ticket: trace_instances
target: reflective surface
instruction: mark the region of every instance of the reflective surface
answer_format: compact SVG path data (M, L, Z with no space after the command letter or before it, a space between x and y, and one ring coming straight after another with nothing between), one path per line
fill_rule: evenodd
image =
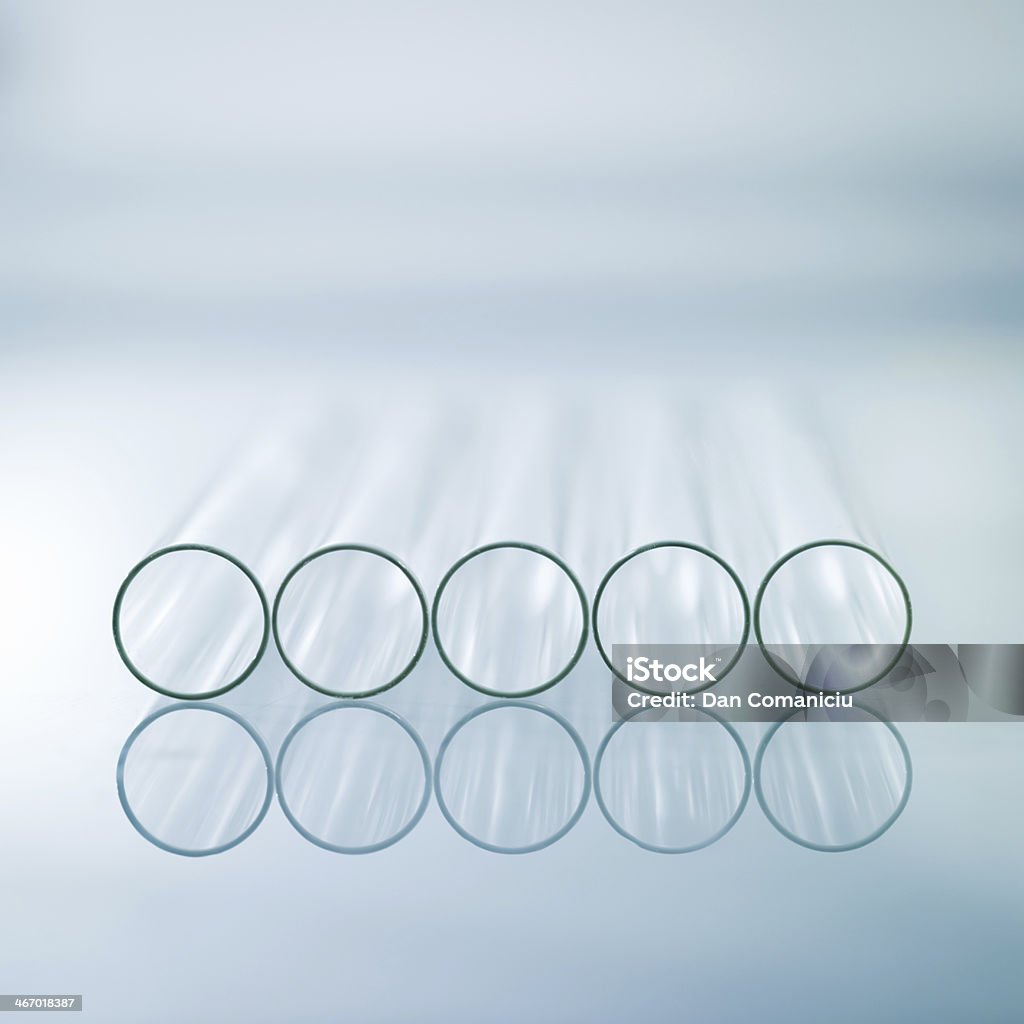
M398 715L374 705L341 703L321 708L299 722L286 737L277 760L277 788L282 809L300 834L315 844L335 852L355 854L377 852L396 843L413 829L425 811L430 791L430 761L421 739Z
M126 741L117 764L117 791L126 815L141 835L163 850L186 856L207 856L231 850L255 831L267 813L273 788L273 770L265 743L244 718L214 704L186 705L164 707L143 720Z
M245 841L216 856L176 856L138 834L117 797L116 759L156 698L123 665L111 640L111 603L127 571L149 552L186 534L236 553L274 596L290 566L326 544L365 542L398 553L432 596L449 566L473 547L514 538L558 552L591 596L615 559L651 540L682 537L722 554L751 594L779 556L814 538L856 538L886 554L913 594L915 643L1021 642L1024 238L1024 9L1017 3L909 4L371 4L7 0L0 8L0 780L5 926L0 936L3 990L83 992L84 1016L105 1024L493 1022L994 1022L1019 1020L1024 988L1015 960L1024 914L1021 722L898 724L914 764L910 801L885 833L861 848L823 854L785 838L751 798L733 828L706 849L659 856L616 834L594 798L560 840L524 856L490 853L457 834L432 797L415 827L387 849L357 857L323 850L298 834L276 800ZM760 775L780 822L814 840L858 842L884 822L900 792L902 763L885 744L865 764L854 733L837 763L813 739L829 725L793 725L809 749L769 746ZM149 827L185 848L233 839L259 809L258 756L239 803L216 757L186 737L157 749L160 787L128 794ZM576 748L550 721L574 771L537 777L545 748L529 746L540 825L494 787L518 761L486 743L463 749L465 817L481 835L528 843L562 824L580 795ZM348 741L295 811L340 842L380 840L407 819L413 788L374 786L374 749L359 748L353 787L339 789ZM486 699L452 676L429 645L413 673L377 698L420 735L434 765L445 735ZM294 725L330 700L291 677L272 646L249 679L216 701L244 717L275 757ZM592 760L611 725L606 670L591 643L572 674L537 697L574 727ZM712 834L736 789L697 788L650 832L638 802L615 808L644 837L683 841ZM921 708L951 696L926 673L891 695ZM198 788L182 784L186 748L212 769ZM128 756L126 786L143 778L144 732ZM488 831L487 806L512 808L514 829ZM1006 664L989 683L1008 709L1016 705ZM710 761L703 755L669 778L676 794ZM752 760L767 725L735 725ZM311 411L322 418L310 441L292 428ZM816 794L806 765L830 769ZM498 632L510 664L523 653Z

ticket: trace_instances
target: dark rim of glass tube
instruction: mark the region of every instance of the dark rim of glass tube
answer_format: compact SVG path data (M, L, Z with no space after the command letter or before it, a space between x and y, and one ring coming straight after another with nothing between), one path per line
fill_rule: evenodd
M759 647L763 655L776 673L788 682L806 692L818 692L817 688L809 687L793 672L769 651L763 639L760 618L761 610L768 584L784 565L799 555L810 550L825 547L843 547L863 552L880 564L894 579L903 597L906 613L906 622L902 637L894 656L884 668L865 682L834 692L840 694L851 694L867 688L884 678L899 662L908 646L912 628L912 607L909 592L903 580L890 563L876 551L864 544L855 541L839 539L827 539L810 542L791 550L772 565L759 586L754 603L754 632Z
M592 622L595 644L604 663L617 679L636 690L653 695L662 695L664 691L651 690L627 679L615 666L601 639L598 622L599 607L604 591L617 571L634 558L651 551L666 548L674 548L693 551L709 558L724 569L736 587L742 603L743 613L743 627L735 652L723 668L716 670L716 680L705 685L679 691L691 694L706 690L722 680L735 666L743 654L751 626L750 606L746 591L738 575L729 563L715 552L698 544L680 541L658 541L638 547L615 562L602 578L595 595L592 612Z
M428 618L426 597L416 577L402 561L386 550L371 546L358 544L336 544L319 549L306 556L289 571L278 590L274 602L271 619L274 641L282 659L292 674L310 688L328 696L345 699L358 699L376 695L398 684L411 672L423 654L428 636ZM279 631L279 612L284 593L289 584L298 573L316 559L332 553L345 551L360 552L377 556L400 570L411 585L420 607L422 624L416 649L407 663L397 674L382 684L357 691L339 691L317 682L305 674L295 665L286 652Z
M124 664L138 680L151 689L162 695L179 700L196 701L217 697L238 686L253 672L265 653L270 636L270 618L267 599L262 587L254 573L241 561L226 551L212 546L194 543L181 543L160 548L136 564L123 581L117 593L113 609L113 633L116 648ZM170 553L197 551L207 553L225 560L241 571L252 585L259 599L263 616L263 628L258 650L243 671L231 681L215 689L198 693L182 693L161 685L149 677L136 666L127 652L122 635L120 620L122 605L130 585L144 568L157 559Z
M588 634L588 611L586 595L578 578L564 561L552 552L538 545L516 541L507 541L487 544L471 550L456 561L443 577L434 596L431 613L431 627L436 647L442 660L452 674L467 686L487 696L499 698L525 698L534 696L556 685L572 670L581 657L586 645ZM564 667L551 678L540 684L521 691L505 691L493 689L476 682L463 673L452 661L441 640L438 619L440 603L444 591L459 569L472 559L487 552L503 549L522 550L542 556L555 564L567 577L576 591L582 612L580 637L573 653Z

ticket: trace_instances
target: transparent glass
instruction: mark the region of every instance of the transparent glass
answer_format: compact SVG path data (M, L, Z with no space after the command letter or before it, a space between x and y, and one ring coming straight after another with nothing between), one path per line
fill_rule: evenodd
M311 687L335 696L364 696L387 689L405 677L422 653L428 629L425 601L417 583L405 569L385 551L346 547L326 549L302 561L286 578L275 602L273 619L274 631L281 654L294 673Z
M557 714L529 704L486 705L459 723L445 739L436 766L436 791L439 805L453 827L472 842L489 850L508 853L528 852L548 846L566 834L579 818L589 795L589 763L579 738Z
M283 744L278 761L278 792L284 812L304 837L327 849L348 853L368 853L390 846L409 833L421 817L429 797L430 772L426 754L418 737L405 722L384 708L362 705L327 706L300 722Z
M262 590L245 568L225 554L206 548L180 547L158 552L136 568L122 586L115 607L115 638L125 662L137 677L159 693L187 699L215 696L240 683L254 668L265 648L268 632L268 617Z
M765 813L777 828L795 842L816 850L840 851L858 848L878 839L899 817L909 798L912 774L909 752L897 729L865 710L856 708L842 712L842 720L827 720L823 714L814 714L811 721L792 717L770 731L760 749L755 770L758 795Z
M266 749L241 717L214 706L190 706L166 708L143 721L125 744L118 767L118 787L124 810L137 829L155 845L186 856L199 856L227 850L251 834L265 815L272 792L272 774Z
M733 729L708 716L695 714L692 721L649 721L646 713L613 728L602 747L595 768L595 787L603 812L615 828L642 847L659 852L678 853L700 849L720 839L737 821L748 800L752 774L745 749Z
M435 599L434 619L436 640L447 665L467 684L494 696L523 696L541 691L561 679L578 658L587 635L586 606L574 578L561 565L539 551L518 546L500 546L478 552L453 569L442 584Z

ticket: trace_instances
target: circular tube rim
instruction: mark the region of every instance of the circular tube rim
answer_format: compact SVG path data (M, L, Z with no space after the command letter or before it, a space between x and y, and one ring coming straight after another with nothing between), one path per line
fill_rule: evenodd
M432 771L428 752L421 738L408 722L395 712L378 704L338 701L319 708L300 719L289 731L278 752L275 773L275 787L279 805L291 825L303 838L314 845L331 852L352 855L360 855L378 852L396 844L415 828L423 816L429 803ZM413 742L419 754L424 774L424 787L419 803L407 823L393 835L374 843L358 846L350 846L332 843L317 836L304 826L292 810L284 793L283 770L285 755L299 732L317 718L325 714L346 710L359 710L380 714L396 723Z
M138 562L130 571L118 589L113 608L113 633L115 646L121 659L129 670L140 682L161 695L183 701L202 701L220 696L235 688L248 678L260 662L267 648L271 629L268 601L258 578L242 561L223 549L199 543L180 543L159 548ZM120 619L123 602L133 581L149 564L166 555L186 551L197 551L211 554L225 560L242 572L252 585L260 602L263 618L263 628L259 646L254 656L238 676L218 688L196 693L183 693L158 684L139 669L128 654L123 640Z
M554 686L567 676L579 661L585 649L588 637L589 608L585 592L577 576L561 558L548 549L531 543L519 541L502 541L483 545L473 549L459 558L445 574L437 588L432 604L430 618L432 635L439 655L450 672L464 684L474 690L489 697L512 700L532 697ZM441 640L438 619L441 598L448 585L460 568L477 556L499 549L523 550L542 556L555 564L565 575L573 586L579 599L582 616L580 636L575 649L565 666L551 678L539 685L520 691L506 691L489 688L472 680L453 663Z
M274 794L274 768L272 756L265 742L252 725L241 715L228 708L213 704L197 704L190 702L180 702L160 709L144 718L133 730L123 746L117 763L116 776L118 796L123 810L130 823L147 841L166 852L192 858L216 855L237 846L251 835L259 826L267 814ZM230 841L214 847L192 850L175 846L161 839L143 825L128 801L125 784L125 771L128 755L135 742L148 727L167 714L182 711L208 712L222 715L241 727L255 743L264 763L267 779L266 791L260 808L253 820L239 835Z
M803 712L803 709L797 709L774 724L760 743L754 762L754 791L759 804L767 819L780 834L796 844L816 852L833 853L849 852L866 846L875 841L888 831L903 813L910 799L913 775L912 762L906 740L893 724L871 709L859 704L854 704L857 709L870 715L887 728L895 738L904 760L906 771L906 780L902 796L896 807L887 819L864 838L844 844L819 844L799 836L782 824L769 806L764 793L761 775L764 757L771 741L784 725Z
M345 543L322 547L307 555L289 570L276 593L271 616L271 629L276 647L284 663L294 676L310 688L324 695L338 699L361 699L379 694L393 687L406 678L415 667L424 652L428 635L428 617L426 597L421 586L412 571L396 556L387 550L373 546L353 543ZM301 671L287 654L280 636L278 620L280 607L286 589L296 575L309 564L322 556L343 551L361 552L379 557L399 569L411 585L420 607L422 624L416 649L404 667L394 676L382 684L359 691L343 691L333 690L316 682Z
M463 838L474 845L489 852L512 855L532 853L546 848L558 842L575 827L588 804L591 790L592 771L589 757L582 739L570 722L557 712L532 702L527 702L511 699L503 699L488 703L474 709L457 721L446 734L438 750L434 765L433 784L435 799L443 816L451 827ZM459 823L452 813L444 798L441 785L441 770L445 754L459 732L473 720L485 714L506 708L510 708L538 712L551 719L564 730L575 747L583 767L584 777L581 795L576 807L568 819L556 832L542 840L520 847L506 847L480 839Z
M753 778L750 756L736 728L713 712L702 709L695 709L723 726L739 751L744 770L744 787L736 808L726 823L708 838L698 843L679 847L662 846L648 842L633 834L618 822L605 803L600 780L600 771L608 745L620 728L645 711L641 711L614 724L604 737L595 756L594 773L594 791L596 800L609 825L622 836L645 850L662 854L682 854L694 852L709 847L724 837L738 822L746 809L752 789Z
M809 687L794 674L779 667L775 658L768 650L763 639L760 619L761 609L768 585L773 577L790 561L806 551L824 547L842 547L856 550L868 555L881 565L895 581L902 595L906 611L906 622L901 641L895 655L885 667L865 682L833 692L844 695L855 693L868 688L882 679L898 664L909 644L912 628L913 616L911 598L905 582L889 561L872 548L860 542L842 539L822 539L803 544L786 553L771 566L759 586L754 603L754 630L757 643L763 655L775 672L788 682L806 692L819 692L815 688Z
M607 586L617 571L634 558L651 551L666 548L675 548L693 551L709 558L726 571L738 590L743 607L743 629L734 654L722 669L716 670L717 679L705 685L675 692L694 694L710 688L720 681L732 670L743 655L751 627L751 616L749 600L741 579L731 565L715 552L699 544L682 541L668 540L649 543L632 550L615 562L602 578L596 591L592 611L592 624L595 644L604 663L617 679L634 689L650 695L662 695L663 691L651 690L629 680L615 667L602 642L598 624L598 613L601 599Z

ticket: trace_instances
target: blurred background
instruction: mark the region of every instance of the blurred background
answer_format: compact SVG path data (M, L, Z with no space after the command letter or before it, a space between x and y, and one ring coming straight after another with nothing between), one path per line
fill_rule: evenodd
M379 701L416 735L385 715L322 714L288 745L296 766L284 803L328 848L306 841L275 797L246 841L213 857L180 857L182 847L231 841L261 814L266 778L259 742L275 762L298 723L327 704L288 673L272 643L260 669L220 704L243 721L211 714L156 748L122 795L170 851L139 836L119 802L115 771L127 740L161 703L120 662L109 632L112 601L129 568L163 542L200 538L253 562L271 601L290 566L324 542L378 543L406 560L430 601L447 567L476 544L517 538L555 549L575 570L590 601L604 572L633 546L673 537L711 546L733 565L751 598L768 566L793 546L829 535L863 540L885 553L913 595L915 639L935 643L1019 641L1024 272L1024 9L1018 3L660 3L378 4L7 1L0 12L0 776L8 924L0 943L0 991L79 992L96 1021L567 1020L674 1019L1017 1020L1022 989L1012 958L1024 906L1016 780L1024 765L1017 724L900 725L902 749L880 725L825 790L838 798L862 782L834 821L805 768L842 744L773 744L784 765L762 788L782 825L810 844L864 846L834 855L781 835L753 799L722 835L764 735L752 723L678 754L624 727L600 807L592 797L598 751L611 723L608 675L592 646L535 712L485 706L428 649L414 672ZM355 798L309 778L338 751L327 723L341 723L363 756L378 755ZM655 797L706 768L722 767L675 825ZM369 857L331 851L390 838L414 827ZM803 782L812 808L783 806ZM418 738L430 762L424 808ZM542 767L524 776L522 750Z

